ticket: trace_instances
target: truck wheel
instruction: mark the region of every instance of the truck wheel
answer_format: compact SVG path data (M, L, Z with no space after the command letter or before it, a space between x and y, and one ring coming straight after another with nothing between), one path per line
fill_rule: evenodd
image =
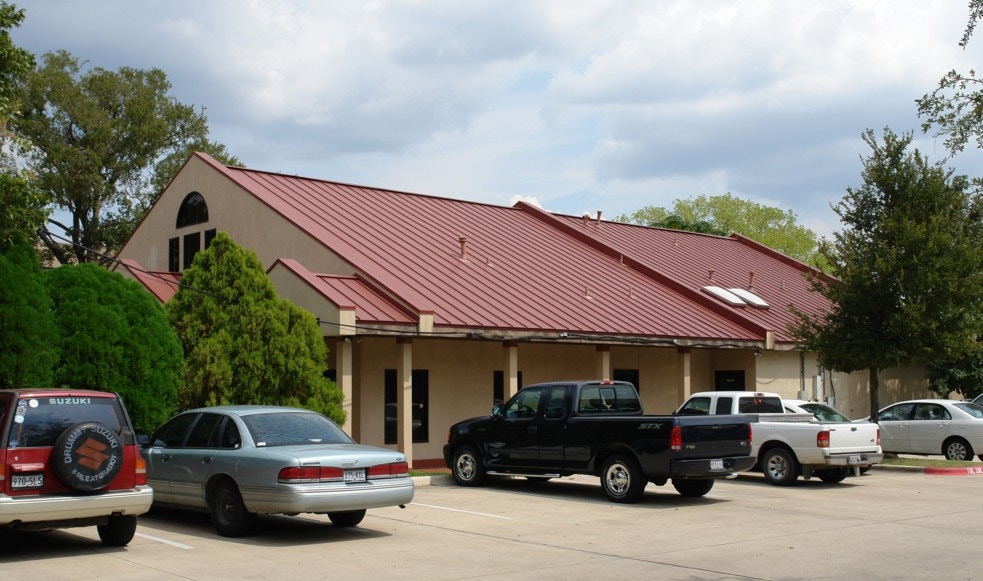
M612 501L622 503L634 503L641 499L647 481L636 461L628 455L619 454L611 457L604 463L600 478L602 487L608 498Z
M960 438L952 438L944 442L942 450L947 460L951 460L968 461L972 459L973 451L970 445L964 440Z
M471 446L463 446L455 450L453 457L452 468L452 473L455 480L460 486L478 486L484 483L486 477L484 469L477 451Z
M701 497L706 495L712 488L714 484L714 479L699 479L695 480L673 479L672 484L679 494L685 497Z
M844 468L836 468L817 471L817 475L823 482L833 484L843 481L850 473L850 469Z
M777 447L767 451L762 459L763 472L767 482L774 485L787 486L794 484L797 479L799 471L798 463L792 453L783 448Z

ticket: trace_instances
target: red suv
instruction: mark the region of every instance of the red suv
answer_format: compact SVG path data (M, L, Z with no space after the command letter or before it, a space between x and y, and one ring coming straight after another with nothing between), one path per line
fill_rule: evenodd
M110 546L124 546L132 540L137 524L137 515L147 512L152 504L153 491L147 484L146 467L138 448L131 423L121 399L115 394L95 391L51 388L38 389L0 390L0 527L31 530L96 525L101 542Z

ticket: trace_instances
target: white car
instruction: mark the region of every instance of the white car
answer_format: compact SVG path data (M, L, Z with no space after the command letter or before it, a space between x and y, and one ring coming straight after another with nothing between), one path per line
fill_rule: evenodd
M804 413L813 414L818 420L828 423L852 423L852 420L837 410L825 404L817 402L801 400L782 399L786 412L791 413Z
M970 461L976 453L983 461L983 406L968 402L943 399L921 399L895 403L881 410L877 415L883 452L926 455L943 454L947 459Z

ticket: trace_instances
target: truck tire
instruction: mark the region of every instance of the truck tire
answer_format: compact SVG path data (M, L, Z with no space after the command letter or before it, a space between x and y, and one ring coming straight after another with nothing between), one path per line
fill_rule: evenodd
M476 449L471 446L462 446L454 451L452 465L452 474L458 485L465 486L478 486L484 483L486 476L480 457Z
M799 465L794 455L789 451L780 447L776 447L765 452L761 462L763 471L766 481L770 484L781 486L789 486L795 484L797 480L799 472Z
M634 458L624 454L617 454L605 460L600 477L601 485L608 498L613 502L626 503L634 503L641 499L647 480Z
M832 469L826 469L817 471L816 474L823 482L833 484L843 481L850 473L850 468L834 468Z
M338 512L329 512L328 517L332 524L338 527L353 527L358 525L364 518L366 514L366 509L361 510Z
M85 422L70 427L60 434L54 443L51 459L51 466L57 478L67 487L84 492L93 492L107 487L122 469L124 461L123 447L115 431L103 424L95 422Z
M693 480L677 479L673 479L672 484L679 494L685 497L701 497L706 495L712 488L714 484L714 479L699 479Z

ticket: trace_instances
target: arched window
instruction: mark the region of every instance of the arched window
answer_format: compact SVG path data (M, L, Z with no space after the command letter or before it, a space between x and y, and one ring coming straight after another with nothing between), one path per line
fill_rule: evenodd
M204 223L208 222L208 210L207 205L202 195L197 192L191 192L185 198L181 205L177 216L176 227L181 228L187 226Z

